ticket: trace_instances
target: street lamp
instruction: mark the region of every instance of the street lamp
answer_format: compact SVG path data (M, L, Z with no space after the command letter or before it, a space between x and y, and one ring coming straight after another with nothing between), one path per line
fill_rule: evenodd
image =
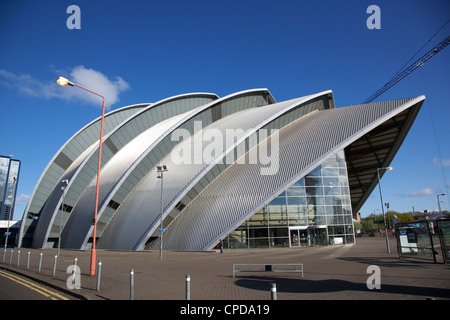
M442 213L441 210L439 197L441 196L445 196L445 194L443 193L441 194L437 194L437 199L439 212L440 214Z
M157 166L157 178L161 179L161 202L160 221L160 230L159 228L160 234L160 259L162 259L163 241L163 232L165 231L163 228L163 173L167 171L169 171L168 170L166 165L159 165L161 166Z
M57 254L58 258L60 254L60 247L62 235L63 214L64 210L64 199L66 186L68 185L68 181L66 178L65 180L61 180L62 199L61 209L60 220L59 237Z
M381 186L379 170L393 170L393 167L384 167L382 168L377 168L377 173L379 190L380 194L381 205L383 217L384 222L386 239L387 253L391 253L390 252L388 237L387 230L385 217L384 208L383 204Z
M101 159L102 151L103 129L104 124L105 102L105 97L97 93L76 84L63 77L59 77L56 82L62 86L75 86L89 92L102 98L103 100L102 108L101 127L100 131L99 152L98 162L96 191L95 202L94 225L93 236L93 240L91 254L90 275L93 276L95 275L96 258L95 242L96 244L96 231L97 221L98 205L99 185L100 177Z

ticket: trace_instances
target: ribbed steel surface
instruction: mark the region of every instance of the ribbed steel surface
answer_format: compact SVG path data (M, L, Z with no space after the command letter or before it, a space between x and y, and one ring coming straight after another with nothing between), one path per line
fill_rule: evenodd
M150 232L152 228L156 228L159 212L160 192L159 181L156 177L156 166L159 162L169 166L171 172L164 176L164 196L167 202L171 201L187 183L195 177L204 164L200 163L186 168L179 166L172 166L170 162L173 149L177 147L178 142L171 139L171 135L177 130L185 130L190 135L196 130L194 122L200 122L204 127L219 122L223 117L232 116L247 109L259 108L268 103L267 98L273 99L267 89L255 89L241 92L227 96L195 110L169 129L136 160L132 166L111 191L108 198L120 203L118 209L114 211L106 207L107 200L99 212L105 216L104 220L103 232L98 242L98 248L134 249L141 238Z
M48 164L41 175L33 191L23 217L20 232L18 245L20 246L24 233L26 233L34 215L41 214L42 207L45 205L54 189L59 187L59 183L63 178L70 166L73 167L75 162L94 144L99 141L99 135L101 116L81 129L68 140L53 157ZM105 126L104 130L106 134L118 124L135 113L150 105L151 104L139 104L127 106L110 112L105 115ZM47 222L51 220L52 216Z
M164 248L175 250L208 250L215 246L220 238L224 237L261 208L318 165L329 155L342 149L356 140L388 119L408 108L416 106L420 107L425 97L419 97L415 99L408 99L339 108L314 112L299 119L281 130L279 138L279 146L280 168L275 176L264 176L260 174L261 164L234 164L208 186L201 194L197 196L169 226L164 236Z
M216 95L202 93L182 95L166 99L144 109L144 105L127 115L126 119L118 118L109 124L105 138L99 199L100 203L97 226L97 248L139 250L148 248L149 240L159 236L160 212L160 179L156 179L156 165L164 163L170 168L164 176L164 226L167 230L164 235L164 249L179 250L210 250L220 240L331 155L352 145L352 153L367 148L369 134L379 128L385 129L383 145L372 150L372 155L364 159L380 158L381 163L389 163L394 157L424 100L423 96L415 98L335 108L332 92L328 91L278 103L273 98L267 89L253 89L239 92L219 99ZM96 127L89 124L64 145L45 170L36 188L40 190L48 176L52 175L53 183L45 195L37 191L30 203L41 203L41 215L34 234L33 245L38 248L50 245L49 238L59 238L59 223L63 220L62 248L86 248L92 232L92 219L94 215L96 160L98 156L98 142L92 134ZM374 187L374 175L364 172L364 165L353 159L354 168L348 179L353 185L355 207L360 206ZM204 133L221 132L222 148L207 160L202 157L206 145ZM260 154L266 150L271 150L274 146L277 153L277 166L272 172L266 171L270 165L261 161ZM182 164L174 162L173 153L194 144L191 162ZM69 214L60 210L63 196L57 183L62 179L70 180L63 204L74 207ZM171 140L171 135L178 130L186 130L190 138L179 142ZM83 145L77 140L80 134L92 135L92 141L86 138ZM233 140L227 140L227 129L237 133ZM260 135L263 131L274 134L266 139ZM389 121L398 123L396 128L390 130ZM196 142L201 144L201 149L195 149ZM58 171L52 167L58 164ZM358 185L358 179L365 184Z

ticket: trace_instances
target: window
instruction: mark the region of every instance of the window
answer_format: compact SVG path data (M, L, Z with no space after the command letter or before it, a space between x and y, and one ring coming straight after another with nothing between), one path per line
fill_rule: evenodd
M324 225L328 225L328 243L337 244L354 243L354 238L347 172L343 150L337 154L332 156L322 164L300 179L261 210L255 214L229 236L229 244L233 247L274 247L289 246L289 227L307 227L311 230Z

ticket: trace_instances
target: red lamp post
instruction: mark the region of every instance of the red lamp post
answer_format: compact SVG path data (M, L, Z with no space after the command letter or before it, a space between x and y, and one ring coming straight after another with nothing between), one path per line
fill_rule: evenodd
M76 84L63 77L59 77L57 80L57 84L64 86L68 85L71 86L75 86L98 96L103 99L102 109L101 126L100 132L99 153L98 163L96 188L95 205L94 222L93 239L91 254L90 272L90 276L95 276L96 256L96 251L95 247L96 241L96 228L97 224L98 202L99 189L100 175L101 165L102 147L103 131L105 108L105 98L101 95Z

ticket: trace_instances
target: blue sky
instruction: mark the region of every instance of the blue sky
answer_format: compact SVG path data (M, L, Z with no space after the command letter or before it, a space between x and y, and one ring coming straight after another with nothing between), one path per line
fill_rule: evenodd
M450 2L446 0L412 1L345 0L291 1L237 0L217 1L196 0L188 1L80 1L47 1L1 0L0 5L0 94L1 126L0 155L11 155L22 161L14 219L21 219L27 200L46 165L61 146L77 131L101 114L101 101L77 88L59 87L54 80L60 75L83 82L98 78L92 88L106 94L109 110L132 104L155 101L178 94L201 91L215 93L221 96L243 90L262 87L270 89L277 102L331 89L338 107L360 103L381 87L427 43L416 59L450 34L450 22L428 43L427 42L450 17ZM394 168L382 178L383 200L390 203L390 209L402 212L437 209L437 193L446 193L441 208L449 210L450 159L449 132L450 107L447 96L450 86L450 49L446 48L383 95L377 101L425 95L427 99L414 125L392 164ZM73 3L81 9L81 29L68 29L66 22L71 15L65 11ZM366 22L370 15L365 10L372 4L380 7L381 29L367 29ZM361 210L363 218L381 207L377 188Z

